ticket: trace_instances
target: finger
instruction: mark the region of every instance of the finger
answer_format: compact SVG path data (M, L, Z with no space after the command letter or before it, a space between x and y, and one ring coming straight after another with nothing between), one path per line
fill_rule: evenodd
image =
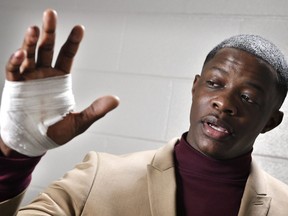
M62 47L57 58L56 65L55 63L55 68L60 70L66 73L70 73L70 69L71 69L74 57L76 54L79 47L81 41L82 41L84 34L84 27L79 25L73 28L67 40L63 46Z
M109 112L114 109L119 105L119 99L114 96L105 96L100 98L95 101L86 109L79 113L71 113L64 118L63 120L56 123L48 128L47 132L47 136L55 142L60 145L67 143L69 141L86 130L96 121L104 116Z
M11 56L7 64L6 65L6 79L10 81L18 81L22 80L22 77L20 72L20 68L24 60L25 60L26 54L24 50L18 50Z
M26 51L26 58L23 63L21 67L21 72L30 71L34 69L35 69L35 52L37 44L37 42L39 38L39 31L38 27L34 26L33 27L29 27L26 32L24 40L22 45L22 49Z
M41 38L39 45L37 61L37 66L42 67L50 67L52 62L54 49L56 30L57 15L56 11L52 10L46 10L43 15L42 35Z

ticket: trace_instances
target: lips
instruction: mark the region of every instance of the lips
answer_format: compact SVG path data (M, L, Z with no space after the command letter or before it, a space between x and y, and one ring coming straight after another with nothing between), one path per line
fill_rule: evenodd
M209 137L216 140L223 140L228 138L232 136L233 134L233 130L231 126L226 122L220 119L215 116L211 115L210 115L203 118L202 121L204 133Z

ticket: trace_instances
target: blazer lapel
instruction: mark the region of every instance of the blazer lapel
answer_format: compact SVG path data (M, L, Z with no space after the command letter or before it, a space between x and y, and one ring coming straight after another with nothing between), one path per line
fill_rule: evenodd
M174 146L177 141L178 140L174 139L167 145L157 151L154 157L152 162L147 166L148 190L152 216L176 216L176 185L174 165Z
M157 151L151 163L147 168L147 172L148 190L150 202L152 216L176 216L176 184L174 162L174 146L178 139L174 139L167 145L166 145ZM251 167L251 171L246 184L238 216L267 216L272 198L267 195L266 184L265 178L260 169L255 162L252 162Z
M238 216L266 216L268 213L270 206L271 200L272 198L267 195L266 184L265 178L261 172L260 168L258 167L256 163L252 161L251 170L251 172L248 178L245 188Z

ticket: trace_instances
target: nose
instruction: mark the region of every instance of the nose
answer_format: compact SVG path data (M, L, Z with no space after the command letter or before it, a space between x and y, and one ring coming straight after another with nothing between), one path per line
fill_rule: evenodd
M212 104L213 108L220 112L227 114L231 116L232 116L236 115L238 111L237 108L235 100L233 100L232 94L220 94L212 100Z

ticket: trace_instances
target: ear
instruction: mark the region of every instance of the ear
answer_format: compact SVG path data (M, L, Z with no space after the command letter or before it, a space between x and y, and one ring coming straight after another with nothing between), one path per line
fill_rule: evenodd
M192 97L194 93L197 86L198 82L200 78L200 75L197 74L194 78L192 89Z
M278 110L274 112L270 118L268 122L265 126L261 132L261 133L265 133L273 129L279 125L282 121L284 114L279 110Z

